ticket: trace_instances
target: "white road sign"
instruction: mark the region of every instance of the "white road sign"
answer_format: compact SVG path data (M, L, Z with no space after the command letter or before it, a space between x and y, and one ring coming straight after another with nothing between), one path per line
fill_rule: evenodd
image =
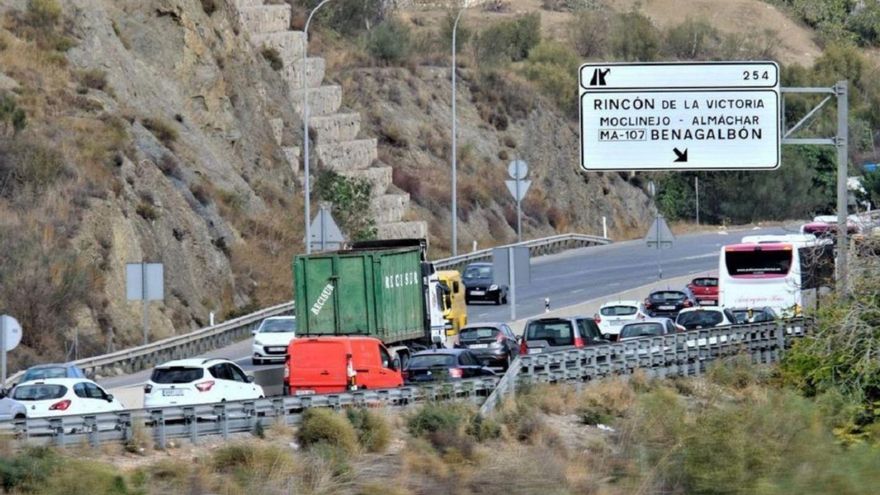
M616 64L584 64L580 71L580 91L582 166L583 170L690 170L773 169L779 166L781 136L779 70L774 62L723 62L713 63Z

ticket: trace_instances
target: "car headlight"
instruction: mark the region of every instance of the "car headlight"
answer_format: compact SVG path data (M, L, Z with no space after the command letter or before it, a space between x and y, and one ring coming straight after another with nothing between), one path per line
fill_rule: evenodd
M492 284L489 288L490 291L494 291L499 289L497 288L499 288L497 284Z
M254 344L255 345L261 346L264 344L260 341L255 339Z

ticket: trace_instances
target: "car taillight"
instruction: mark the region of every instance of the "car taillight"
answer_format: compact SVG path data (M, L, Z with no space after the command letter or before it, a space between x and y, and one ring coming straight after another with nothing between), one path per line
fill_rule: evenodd
M579 336L576 336L574 340L574 344L576 348L581 348L585 346L583 338Z
M63 400L54 404L49 407L49 410L58 411L64 411L68 409L71 403L71 400Z
M206 392L210 391L215 384L215 381L211 380L207 381L195 384L196 389L200 392Z
M285 356L285 364L283 372L283 375L284 379L288 379L290 375L290 367L292 363L292 361L290 356L289 354Z
M528 353L528 349L527 342L524 340L523 339L520 343L520 354L526 354Z
M453 368L449 369L449 376L453 378L462 378L463 376L463 370L459 368Z
M351 353L346 355L347 362L346 371L348 383L349 390L357 390L357 374L353 366L353 357Z
M145 384L144 387L144 393L149 394L153 391L152 390L153 386L150 384Z
M594 320L596 324L600 324L602 320L601 321L601 316L597 313L598 314L594 314Z

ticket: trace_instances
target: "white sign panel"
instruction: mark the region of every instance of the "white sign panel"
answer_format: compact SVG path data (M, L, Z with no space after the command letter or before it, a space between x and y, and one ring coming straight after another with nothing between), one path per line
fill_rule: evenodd
M779 71L774 62L714 63L624 64L584 64L580 71L580 91L582 166L583 170L690 170L773 169L779 166L781 137Z
M146 300L151 301L164 299L164 268L162 263L128 263L126 266L126 288L127 300L131 301L140 300Z
M22 335L22 328L19 322L15 318L8 315L2 315L0 318L0 326L5 335L4 340L5 351L12 351L18 346L21 341ZM0 349L0 353L4 351L4 349Z

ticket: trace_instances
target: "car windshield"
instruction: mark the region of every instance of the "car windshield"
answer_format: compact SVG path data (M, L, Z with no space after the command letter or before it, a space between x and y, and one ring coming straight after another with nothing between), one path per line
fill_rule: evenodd
M295 319L268 319L263 321L260 328L259 333L292 333L297 331L297 324Z
M788 274L791 268L793 255L791 249L755 249L751 250L725 251L725 263L729 274L733 277L764 276L782 277Z
M204 375L204 369L196 367L167 367L165 368L155 368L151 376L151 381L158 384L168 384L189 383L201 379Z
M417 355L412 357L409 362L408 368L412 369L419 368L431 368L440 367L447 368L456 366L456 356L451 354L427 354L425 355Z
M623 327L620 334L620 339L628 338L632 338L650 336L659 336L663 335L663 325L659 323L648 322L644 323L630 324Z
M772 321L775 319L775 315L773 312L766 310L759 310L754 312L752 319L752 322L756 323L761 322Z
M699 287L718 287L718 278L698 278L693 280L693 285Z
M671 302L684 300L686 295L682 292L676 291L661 291L659 292L655 292L651 294L650 298L655 301L667 301Z
M723 316L721 312L715 311L695 311L678 314L677 323L687 328L694 328L698 326L707 327L712 327L718 325L723 321Z
M636 314L638 308L634 306L621 305L619 306L608 306L601 308L600 312L602 316L630 316Z
M732 314L734 315L736 319L736 323L747 323L749 314L748 310L731 310Z
M567 320L542 320L529 323L525 336L527 341L543 340L552 346L556 346L573 345L572 324Z
M12 398L21 401L32 401L57 399L63 397L66 393L67 389L65 386L52 384L32 384L30 385L21 385L15 388L13 392Z
M464 273L463 278L467 279L482 278L492 278L492 270L491 266L469 266Z
M66 367L44 367L29 369L22 378L22 382L37 380L56 378L64 378L68 377Z
M497 328L491 327L481 327L477 328L468 328L462 329L460 336L460 340L474 340L495 338L499 331Z

